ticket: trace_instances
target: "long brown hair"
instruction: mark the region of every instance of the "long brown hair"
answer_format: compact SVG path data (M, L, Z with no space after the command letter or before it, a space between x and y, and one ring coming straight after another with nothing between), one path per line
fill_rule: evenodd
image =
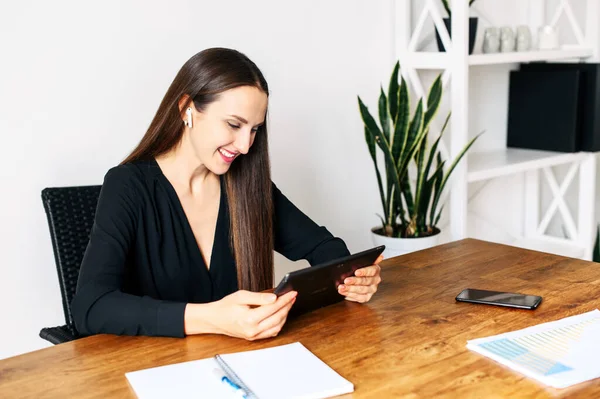
M237 269L238 288L247 290L260 291L273 287L273 205L268 148L267 125L266 120L257 133L252 147L248 154L238 157L224 176L225 186L230 214L230 238ZM189 59L180 70L166 93L147 131L136 148L121 164L151 159L167 152L180 143L184 129L184 125L179 105L180 100L189 95L188 103L184 104L183 109L187 108L192 100L196 109L201 112L211 103L217 100L221 92L241 86L254 86L269 95L267 82L258 67L245 55L235 50L222 48L212 48L200 52Z

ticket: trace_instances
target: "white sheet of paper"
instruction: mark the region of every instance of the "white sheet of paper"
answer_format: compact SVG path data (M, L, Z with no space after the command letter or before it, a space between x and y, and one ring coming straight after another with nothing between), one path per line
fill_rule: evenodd
M520 330L489 337L468 341L467 348L484 355L521 373L556 388L563 388L592 379L600 377L600 311L596 309L590 312L535 326Z

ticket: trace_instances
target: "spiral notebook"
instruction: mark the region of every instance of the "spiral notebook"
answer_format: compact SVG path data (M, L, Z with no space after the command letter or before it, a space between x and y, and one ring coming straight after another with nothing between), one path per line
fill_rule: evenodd
M300 343L296 343L258 350L220 355L223 365L214 358L210 358L164 366L126 373L126 377L139 399L170 398L209 398L238 399L244 396L232 386L215 375L215 371L220 370L236 385L242 388L248 399L321 399L353 392L354 388L353 384L342 377Z

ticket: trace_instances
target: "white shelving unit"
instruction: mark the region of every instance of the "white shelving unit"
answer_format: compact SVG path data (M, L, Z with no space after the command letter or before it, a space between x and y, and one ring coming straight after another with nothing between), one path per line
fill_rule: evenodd
M454 158L469 140L469 72L471 67L480 66L541 61L588 61L598 62L600 0L575 0L585 2L586 10L585 33L581 28L571 7L571 0L560 0L555 10L547 10L546 0L522 0L522 7L529 7L530 26L537 27L546 24L556 25L563 15L572 28L577 44L562 47L558 50L518 52L490 54L468 54L469 20L470 9L466 0L456 0L452 2L452 40L448 34L442 20L441 0L397 0L396 5L396 31L397 47L396 58L400 59L403 77L410 83L417 96L422 97L426 95L417 71L425 69L444 70L443 81L445 86L450 85L450 99L452 111L449 155ZM468 184L520 173L525 174L525 217L523 223L524 234L511 244L526 248L586 259L591 259L595 233L595 217L596 153L564 153L508 148L486 153L470 153L454 171L449 199L451 239L460 239L467 236ZM417 50L418 41L428 20L433 21L447 52L424 52ZM577 175L579 179L578 196L578 216L576 221L568 209L564 197ZM561 214L568 237L564 239L548 235L546 231L553 215ZM550 207L540 210L541 182L546 181L553 195ZM570 168L565 178L559 183L553 173L552 166L566 165ZM413 29L411 19L413 2L422 6L422 11ZM546 11L554 11L554 16L550 21L545 21Z
M584 161L588 155L587 153L562 153L514 148L506 148L508 149L496 151L468 154L468 163L469 165L467 177L468 182L475 182L508 175L525 172L537 169L580 162Z

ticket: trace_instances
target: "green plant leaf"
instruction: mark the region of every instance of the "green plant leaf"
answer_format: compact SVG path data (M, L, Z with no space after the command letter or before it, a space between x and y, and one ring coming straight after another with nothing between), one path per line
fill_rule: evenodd
M402 193L406 202L408 215L410 216L410 215L414 214L414 203L408 174L406 174L402 180Z
M375 120L370 113L368 109L359 96L358 97L359 107L362 119L365 125L373 136L374 138L378 135L382 134Z
M397 194L387 200L391 202L394 201L400 196L399 191L401 186L396 167L396 164L392 156L389 144L385 136L384 136L366 107L359 96L358 98L360 111L365 127L369 130L369 134L373 135L375 142L383 152L386 164L389 164L389 170L393 172L391 175L393 183L396 187L396 192ZM396 219L396 214L392 212L393 213L387 215L388 224L393 227ZM397 205L388 203L388 209L395 210Z
M430 226L435 227L434 221L436 208L435 210L436 205L435 199L440 191L441 184L443 179L443 167L446 161L442 161L441 153L440 155L439 151L436 156L436 165L437 163L436 171L437 175L434 183L433 194L433 199L432 205L430 209Z
M399 158L401 160L400 164L403 165L408 160L412 159L415 153L413 152L408 156L409 151L413 146L418 136L423 130L422 128L424 119L423 102L421 98L417 104L413 118L410 123L408 132L407 137L400 153ZM419 142L420 145L420 139Z
M385 138L381 134L375 136L375 140L384 154L386 162L391 166L387 169L391 178L393 186L394 186L390 195L391 195L388 199L388 224L394 228L397 216L398 215L394 212L397 208L398 204L400 204L400 180L397 172L395 163L392 157L391 150L388 143Z
M441 185L441 183L443 175L443 168L445 165L446 161L441 161L441 156L438 152L437 157L437 165L435 170L431 177L427 180L430 182L437 182L439 181Z
M420 127L415 123L411 124L411 129L409 135L409 140L412 140L416 133L412 130L413 126L422 130L424 134L415 158L417 169L417 177L415 193L414 208L411 218L412 228L417 236L426 231L426 226L425 217L430 200L431 191L431 187L427 187L427 182L431 160L431 155L427 162L428 166L425 167L425 158L427 146L427 139L429 132L429 127L432 120L436 114L439 108L442 96L442 75L440 74L432 84L428 94L427 109L424 114ZM435 145L436 149L439 139Z
M408 172L408 168L410 161L414 156L426 134L422 127L424 113L423 112L422 100L419 100L409 131L408 138L405 149L402 150L399 159L400 161L397 167L399 178L403 179Z
M435 219L434 223L432 223L432 227L437 227L438 224L441 217L442 212L445 204L443 205L442 205L438 214L436 218Z
M384 194L382 181L376 158L376 153L375 140L373 136L365 125L365 140L367 143L368 148L375 168L377 181L383 210L385 215L387 216L387 211L386 198Z
M436 158L437 158L436 165L437 163L436 169L429 180L432 186L432 191L430 192L431 200L431 207L427 209L430 212L429 217L429 224L432 228L435 227L434 220L435 215L433 207L434 201L437 196L437 194L440 190L441 185L443 178L443 169L445 165L446 161L442 161L440 153L438 151ZM422 213L426 214L426 210Z
M431 198L430 194L432 189L432 185L429 181L424 181L422 185L418 204L416 204L416 208L419 210L415 212L415 222L416 230L420 236L427 231L425 216Z
M425 136L425 132L420 132L412 146L406 153L407 156L402 165L398 167L398 174L400 179L404 179L405 176L408 176L408 165L410 161L414 156L421 142Z
M379 190L384 213L387 218L387 201L383 189L383 185L380 172L378 167L376 155L375 135L371 132L373 131L367 127L371 125L376 132L379 132L377 125L359 96L358 97L359 107L363 121L365 125L365 139L372 159L375 167Z
M483 133L480 133L469 142L462 150L455 159L448 170L441 183L439 191L436 194L432 208L434 213L444 188L449 178L453 171L464 155L468 150L474 143Z
M425 137L426 133L425 131L420 131L417 135L411 147L405 153L405 158L401 166L398 167L398 173L399 179L403 180L404 178L408 178L408 166L411 160L420 146L422 141ZM413 237L416 231L414 224L411 216L411 221L408 225L404 230L404 237ZM409 216L414 215L414 208L413 210ZM416 207L416 200L415 205Z
M384 218L381 215L377 214L376 214L380 219L382 223L382 228L385 233L385 231L386 223Z
M430 169L437 152L437 149L449 122L451 115L451 113L449 113L440 132L440 134L432 146L429 155L427 165L425 170L425 174L426 178L429 178L430 173ZM439 162L438 160L438 164L439 166Z
M483 133L480 133L469 142L458 155L453 162L450 167L442 182L441 189L443 190L445 184L453 171L462 158L465 154L475 142Z
M432 120L435 116L439 108L441 102L443 89L442 84L442 75L440 74L435 80L432 85L429 91L427 103L427 109L425 113L423 125L423 129L427 130Z
M393 225L396 216L398 212L398 205L401 205L398 199L398 194L395 188L394 170L394 166L390 164L389 158L388 160L387 156L385 160L386 164L386 182L387 186L386 190L388 202L387 203L387 208L386 212L389 225Z
M379 116L380 125L381 125L383 133L388 141L390 141L390 121L387 104L387 99L384 92L382 86L380 90L380 95L378 104Z
M388 102L382 87L381 86L378 107L380 125L382 128L382 132L388 142L393 139L390 130L390 117L388 111ZM394 199L397 196L394 189L394 182L392 173L395 173L393 164L391 164L387 158L385 159L386 181L386 188L387 208L386 213L389 219L393 215Z
M367 128L365 123L365 141L366 141L369 152L373 161L376 161L376 146L374 137ZM358 98L359 104L362 102L359 96Z
M400 65L398 60L395 65L390 79L388 93L388 99L389 113L391 117L393 124L395 125L396 120L398 112L399 88L398 79ZM395 137L390 138L390 143L393 149L393 142Z
M408 137L408 133L410 113L410 100L408 90L408 86L403 78L402 78L399 90L398 107L398 111L394 127L394 136L392 150L393 157L397 163L399 162L401 153L405 147Z
M424 232L428 231L427 218L427 214L433 201L433 194L438 187L439 189L439 183L443 176L443 168L446 161L438 163L437 167L432 176L424 181L420 197L419 210L415 211L416 219L416 223L418 230ZM441 157L437 157L440 162ZM430 226L432 227L430 222Z
M399 162L399 155L404 144L407 138L408 130L408 125L410 109L410 103L408 87L403 77L400 78L400 85L398 85L399 73L399 62L395 67L390 80L389 93L389 97L392 98L392 93L397 93L396 108L396 114L393 118L393 131L390 143L392 150L392 157L397 165ZM392 189L392 194L396 194L395 199L396 212L397 216L395 220L400 224L400 231L406 227L407 223L405 217L405 213L402 196L405 192L403 180L402 185L401 190ZM409 214L412 207L412 198L406 198ZM394 232L397 234L400 232Z
M416 234L420 234L423 230L423 226L419 225L418 220L422 209L422 196L427 177L424 164L427 142L428 131L426 131L420 145L416 156L417 176L415 194L415 205L414 212L411 216L411 221L414 225Z
M392 175L395 171L395 164L390 164L390 160L386 158L385 160L386 188L387 208L385 213L388 217L389 224L393 225L393 219L395 204L399 201L400 197L397 190L394 189L394 179ZM390 116L388 113L388 102L382 87L379 94L379 123L383 129L383 134L390 145L392 145L390 140L393 140L393 136L390 131Z

